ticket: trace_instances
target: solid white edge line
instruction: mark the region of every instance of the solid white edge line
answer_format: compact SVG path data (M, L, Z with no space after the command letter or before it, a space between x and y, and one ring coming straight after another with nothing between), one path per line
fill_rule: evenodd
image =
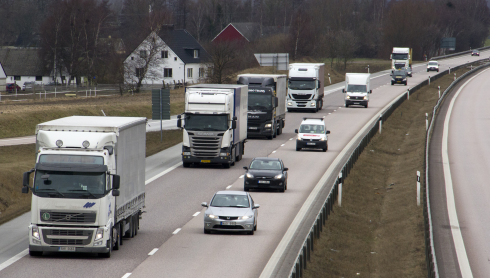
M193 214L193 218L194 217L200 214L200 212L195 212L197 213Z
M285 144L281 144L281 146L285 146Z
M177 228L172 234L174 234L174 235L181 231L181 228Z
M159 249L158 248L154 248L150 253L147 254L150 256L151 256L155 254Z
M166 174L175 169L181 165L182 165L182 162L180 162L172 166L160 173L149 179L145 181L145 185L146 185L161 177Z
M456 209L454 193L448 154L448 141L449 123L453 107L456 100L463 88L476 77L488 70L487 69L474 76L465 82L458 90L450 102L444 123L442 142L442 159L445 183L448 215L454 244L460 270L463 278L473 277L466 251L463 239Z
M241 175L240 177L239 175L239 179L243 178L244 176L245 175Z
M272 153L276 153L276 151L272 151Z
M322 188L329 176L332 175L335 168L340 162L350 148L355 144L357 139L377 120L378 120L382 112L386 110L389 106L396 102L400 96L407 93L403 92L396 97L371 118L365 125L340 152L311 192L299 211L275 250L262 272L259 278L270 278L286 249L300 225L306 214L312 205L314 200Z
M26 249L24 250L18 254L12 257L6 261L1 264L0 265L0 271L1 271L17 261L28 254L30 250Z
M121 277L124 278L129 278L127 277L131 276L132 273L127 273L123 276Z

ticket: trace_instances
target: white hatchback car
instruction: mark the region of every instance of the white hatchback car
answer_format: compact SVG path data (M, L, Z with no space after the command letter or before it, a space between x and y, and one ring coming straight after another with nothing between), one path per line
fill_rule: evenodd
M328 150L328 139L327 134L330 134L330 131L326 129L324 118L305 118L304 117L299 129L294 130L298 135L296 142L296 151L299 151L304 148L321 149L325 152Z
M439 72L439 65L437 61L429 61L428 65L427 66L427 72L431 71L435 71Z

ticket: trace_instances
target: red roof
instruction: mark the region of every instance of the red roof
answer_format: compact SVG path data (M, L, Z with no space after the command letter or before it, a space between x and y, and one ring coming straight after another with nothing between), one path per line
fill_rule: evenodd
M213 42L226 41L239 41L248 42L248 38L244 37L231 23L226 27L212 40Z

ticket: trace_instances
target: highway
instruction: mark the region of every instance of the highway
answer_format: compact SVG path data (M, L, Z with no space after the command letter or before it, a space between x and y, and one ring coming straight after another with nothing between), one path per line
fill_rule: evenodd
M131 273L131 277L193 277L197 276L238 277L258 277L306 199L325 171L345 146L370 119L378 114L383 107L410 87L424 80L430 75L423 64L414 67L414 77L410 78L408 86L397 85L390 86L389 71L372 74L371 84L373 91L368 109L360 107L344 108L340 83L324 88L327 93L323 110L317 113L287 113L284 133L273 140L249 140L245 147L244 159L228 170L217 167L195 168L183 168L180 164L180 149L178 145L155 157L147 158L146 212L143 216L138 236L129 240L125 240L121 250L114 252L111 259L100 259L96 256L79 254L48 254L40 258L26 256L6 266L5 261L0 261L0 277L24 277L28 276L45 277L85 277L89 276L126 277ZM255 156L270 156L282 158L289 171L288 189L285 193L271 192L250 192L256 203L260 204L257 233L253 236L237 234L204 234L201 202L208 202L216 190L242 190L244 169ZM324 116L329 130L329 150L325 153L318 151L295 152L295 131L304 116L319 117ZM441 70L481 58L464 56L440 61ZM25 234L25 242L18 243L27 245L27 220L22 229L14 231L20 235ZM6 250L0 244L0 258L7 258L3 253L20 247L14 244ZM4 234L10 222L0 227L0 234ZM485 51L481 56L488 56L489 51Z
M432 211L436 252L440 277L487 277L490 272L490 236L488 232L490 221L487 214L490 209L490 191L487 172L490 166L490 161L487 156L490 152L490 147L487 142L489 134L487 129L490 113L485 102L490 99L488 92L490 70L485 70L472 78L468 78L455 89L450 97L445 103L437 120L431 145L430 160L430 170L431 204L434 204Z

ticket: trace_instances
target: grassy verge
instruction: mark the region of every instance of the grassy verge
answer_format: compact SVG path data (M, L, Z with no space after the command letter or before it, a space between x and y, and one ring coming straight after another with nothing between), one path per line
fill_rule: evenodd
M360 157L344 184L342 207L335 207L319 240L316 241L313 254L303 277L426 277L423 211L421 207L416 206L416 171L423 171L423 164L425 133L425 113L430 113L438 98L437 86L441 86L441 91L448 87L453 80L453 74L451 73L420 89L399 107L383 125L383 133L375 136ZM465 68L457 71L457 77L469 70Z
M35 161L35 144L24 145L0 147L0 174L0 225L30 210L31 200L31 194L21 194L22 182L22 173L34 167ZM147 133L146 154L147 157L159 152L167 148L182 142L182 131L178 130L171 130L167 131L163 131L163 142L160 141L160 132L151 132Z

